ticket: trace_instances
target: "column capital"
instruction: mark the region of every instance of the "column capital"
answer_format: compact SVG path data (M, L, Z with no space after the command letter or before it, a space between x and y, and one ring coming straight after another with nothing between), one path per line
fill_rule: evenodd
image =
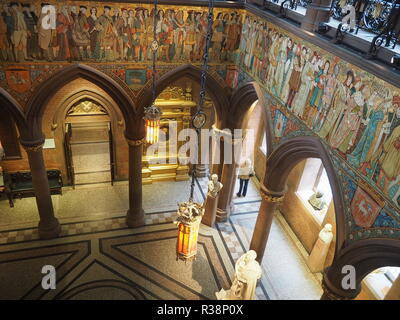
M126 137L126 139L128 143L129 147L130 146L136 147L144 144L146 140L145 138L140 139L136 140L133 140Z
M321 300L353 300L353 298L341 296L330 290L324 282L323 280L322 283L323 294L321 298Z
M270 202L278 203L283 201L286 193L286 190L280 192L272 191L267 188L263 185L260 186L260 191L262 195L262 198L267 201Z
M45 140L33 141L24 141L20 139L20 144L22 145L26 152L37 152L41 150L42 149L45 142Z

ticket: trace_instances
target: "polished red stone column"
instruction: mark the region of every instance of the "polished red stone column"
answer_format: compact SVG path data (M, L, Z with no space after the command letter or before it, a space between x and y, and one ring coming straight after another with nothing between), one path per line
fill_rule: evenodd
M21 144L24 148L27 154L32 177L32 182L35 194L37 206L40 218L38 226L39 235L41 239L51 239L59 236L61 229L59 222L55 216L51 197L49 183L44 161L42 149L43 148L44 140L36 141L21 141Z
M329 22L330 16L330 11L332 0L313 0L312 3L307 6L306 14L302 21L301 26L302 29L313 32L318 30L319 24L325 22Z
M284 197L284 192L275 192L268 190L265 186L261 185L262 200L256 222L255 227L250 245L250 250L255 250L257 253L257 260L261 263L267 243L273 219L275 211L278 205L283 201Z
M142 205L142 162L143 144L146 139L134 140L126 138L129 146L129 208L127 212L126 222L129 227L137 227L144 226L145 222L144 215L144 211Z

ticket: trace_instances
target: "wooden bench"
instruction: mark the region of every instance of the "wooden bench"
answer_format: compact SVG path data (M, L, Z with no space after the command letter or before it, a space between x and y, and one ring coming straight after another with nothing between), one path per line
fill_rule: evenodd
M4 174L5 186L6 190L5 192L8 196L10 207L14 207L14 199L17 198L21 199L23 197L35 197L32 180L32 176L30 171L19 171L17 172L5 172ZM62 189L63 185L62 181L61 172L58 170L52 169L54 170L47 170L47 173L50 189L51 194L62 194Z

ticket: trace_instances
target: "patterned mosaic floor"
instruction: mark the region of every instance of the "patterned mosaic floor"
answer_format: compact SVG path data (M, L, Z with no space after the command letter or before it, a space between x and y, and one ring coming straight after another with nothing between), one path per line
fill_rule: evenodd
M261 200L255 183L249 184L249 192L247 198L234 198L235 207L234 212L226 223L218 223L214 229L203 226L200 233L198 258L194 263L186 265L182 262L176 262L175 256L176 226L172 223L176 216L174 201L166 202L165 192L175 195L188 188L186 182L175 183L176 190L168 189L162 184L148 187L152 191L151 196L145 192L146 227L136 229L128 229L125 224L125 217L122 211L102 218L87 216L85 218L73 216L61 218L62 232L60 238L49 241L40 241L35 227L2 228L0 232L0 299L215 299L215 292L230 286L236 260L247 250ZM263 276L256 290L257 299L318 299L320 295L320 286L304 265L304 262L278 222L274 222L268 246L272 245L263 262ZM57 270L57 289L48 291L41 289L41 267L47 264L54 265ZM207 179L199 179L196 184L195 199L202 200L207 188ZM291 281L297 284L294 291L286 284ZM276 247L281 258L276 259ZM20 204L24 204L27 199L22 199ZM153 210L149 209L153 201Z

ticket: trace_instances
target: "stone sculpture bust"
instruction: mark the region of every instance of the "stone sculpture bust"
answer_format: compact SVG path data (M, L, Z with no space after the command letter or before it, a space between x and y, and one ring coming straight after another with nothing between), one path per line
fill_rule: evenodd
M310 197L308 201L314 209L319 211L323 209L326 203L325 202L323 199L323 195L325 195L321 192L316 192Z
M222 183L218 181L218 175L214 174L211 177L211 178L208 183L208 196L215 198L217 197L220 190L222 189L223 185Z

